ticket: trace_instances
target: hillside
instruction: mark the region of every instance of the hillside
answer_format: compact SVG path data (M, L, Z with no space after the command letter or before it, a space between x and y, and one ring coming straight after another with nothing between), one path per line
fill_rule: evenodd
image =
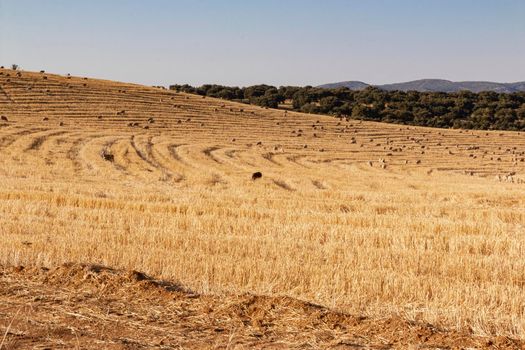
M0 193L0 336L0 343L12 347L141 348L214 347L327 348L394 348L427 347L520 349L525 338L524 258L525 134L519 132L436 129L351 120L270 109L138 85L41 73L0 70ZM253 172L262 172L262 179L252 180Z
M469 81L455 82L447 80L437 79L422 79L413 81L398 83L378 85L371 85L366 83L351 81L332 83L320 85L319 87L326 88L346 87L352 90L361 90L369 86L374 86L381 89L389 91L396 91L394 90L405 91L434 92L456 92L466 90L471 91L476 93L484 91L491 91L499 93L506 93L521 92L525 91L525 82L507 83L500 83L480 81Z

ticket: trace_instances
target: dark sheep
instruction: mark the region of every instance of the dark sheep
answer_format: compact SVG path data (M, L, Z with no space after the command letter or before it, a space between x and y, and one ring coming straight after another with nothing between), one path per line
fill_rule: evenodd
M1 116L0 119L3 121L7 122L8 120L9 119L5 116Z
M260 172L256 172L252 174L252 180L254 181L258 179L262 178L262 173Z
M107 161L113 162L114 160L114 155L106 152L107 151L103 151L101 154L102 158Z

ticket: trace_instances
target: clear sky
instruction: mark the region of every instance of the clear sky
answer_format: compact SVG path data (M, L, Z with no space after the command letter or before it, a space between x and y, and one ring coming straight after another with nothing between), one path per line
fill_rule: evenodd
M277 85L312 85L345 80L359 80L375 84L406 81L423 78L441 78L453 80L485 80L508 82L525 80L525 0L203 0L0 0L0 65L18 64L24 69L96 77L154 85L215 83L241 86L262 83Z

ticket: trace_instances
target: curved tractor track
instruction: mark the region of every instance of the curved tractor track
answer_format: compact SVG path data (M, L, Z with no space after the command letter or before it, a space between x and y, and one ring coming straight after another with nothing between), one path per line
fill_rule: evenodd
M132 84L57 75L0 69L0 115L6 117L0 123L0 266L56 267L66 262L95 263L122 269L136 269L165 280L177 280L198 293L221 295L234 292L286 296L303 299L353 314L365 314L372 318L396 317L483 336L525 337L525 203L525 134L517 132L431 129L334 118L274 110ZM254 172L262 172L262 179L251 180Z

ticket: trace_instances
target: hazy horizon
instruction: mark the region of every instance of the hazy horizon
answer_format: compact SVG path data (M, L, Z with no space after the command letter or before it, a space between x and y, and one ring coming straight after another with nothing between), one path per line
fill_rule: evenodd
M54 73L87 76L153 85L185 84L198 85L209 83L242 86L264 83L274 85L317 85L334 82L354 80L376 85L423 79L444 79L454 81L491 81L503 83L525 81L525 2L513 0L502 1L446 0L414 1L288 1L284 3L274 0L257 3L234 1L177 1L157 0L145 2L134 0L75 2L63 0L36 1L26 0L0 0L0 65L19 64L23 69L37 71L41 69Z

